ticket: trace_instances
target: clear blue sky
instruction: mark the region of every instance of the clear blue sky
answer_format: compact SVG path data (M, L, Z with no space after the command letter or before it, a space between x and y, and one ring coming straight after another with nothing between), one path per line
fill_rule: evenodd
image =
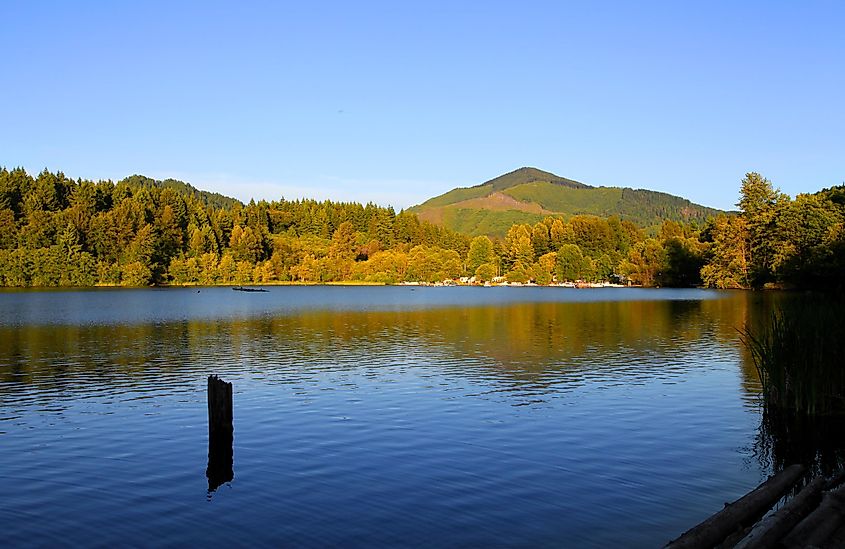
M671 192L708 206L732 208L743 173L758 170L791 196L844 182L845 172L845 2L453 2L39 2L6 0L0 4L0 129L0 165L37 172L46 167L74 177L118 179L134 173L177 178L245 200L307 197L368 201L404 208L454 187L474 185L521 166L534 166L593 185L626 186Z

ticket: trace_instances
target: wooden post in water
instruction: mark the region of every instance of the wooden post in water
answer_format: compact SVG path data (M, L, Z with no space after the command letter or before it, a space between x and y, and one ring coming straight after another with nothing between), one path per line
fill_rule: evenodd
M208 464L206 472L208 480L208 491L212 492L221 485L232 480L234 476L233 469L233 417L232 384L226 382L214 375L209 375L208 380L207 398L208 410L209 442L208 449Z

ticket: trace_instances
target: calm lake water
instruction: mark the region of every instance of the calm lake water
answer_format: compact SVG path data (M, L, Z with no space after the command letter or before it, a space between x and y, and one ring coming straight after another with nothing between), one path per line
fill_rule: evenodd
M768 297L753 293L683 290L519 288L273 287L266 293L240 293L227 288L0 292L0 522L5 546L226 545L345 547L403 546L644 547L661 545L758 484L770 472L759 446L759 383L736 330L763 314ZM209 492L206 377L212 373L234 383L234 479Z

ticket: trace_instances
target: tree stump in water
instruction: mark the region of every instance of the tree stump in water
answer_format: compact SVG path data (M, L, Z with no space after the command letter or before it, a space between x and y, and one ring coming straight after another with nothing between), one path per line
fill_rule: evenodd
M208 378L208 420L209 432L207 477L209 492L213 492L221 485L232 480L234 476L233 469L233 418L232 385L211 374Z

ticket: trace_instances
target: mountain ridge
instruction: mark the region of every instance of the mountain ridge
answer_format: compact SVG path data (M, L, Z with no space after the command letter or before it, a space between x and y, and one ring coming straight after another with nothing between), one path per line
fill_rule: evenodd
M163 180L159 180L140 174L133 174L119 181L118 184L122 183L140 188L146 188L157 187L163 189L170 188L178 192L190 195L199 200L206 206L213 205L217 207L226 209L238 205L243 206L243 203L238 199L216 192L199 189L191 184L183 181L171 178L167 178Z
M644 227L657 226L665 220L692 222L703 222L723 211L696 204L682 197L662 192L624 187L596 187L532 167L522 167L474 186L453 189L408 209L424 220L472 235L502 236L513 223L534 223L549 215L559 215L567 218L576 215L596 215L604 217L614 215Z

